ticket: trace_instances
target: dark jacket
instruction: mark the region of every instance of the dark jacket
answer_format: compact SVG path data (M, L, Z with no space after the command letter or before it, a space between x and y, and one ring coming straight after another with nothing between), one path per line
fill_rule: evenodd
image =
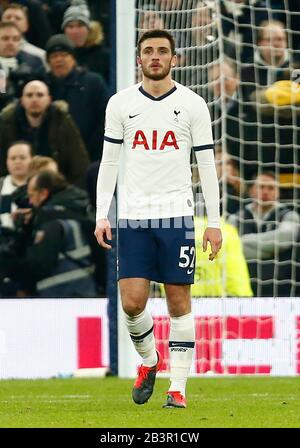
M20 97L22 93L24 85L30 81L38 79L42 79L45 75L45 68L41 58L30 54L24 51L20 51L16 57L18 65L15 69L11 71L7 79L6 86L6 92L0 94L0 110L4 108L8 103L15 99ZM0 63L0 70L2 67Z
M7 151L10 145L17 140L25 140L31 142L35 154L50 156L54 158L57 162L60 170L66 177L69 182L81 185L83 180L86 169L89 164L89 158L79 132L70 115L57 104L50 105L42 125L38 128L31 128L27 120L23 107L18 103L7 106L0 115L0 171L1 175L7 174L6 165L6 157Z
M271 3L276 3L263 0L259 0L250 4L249 0L244 1L245 4L242 8L242 14L234 16L231 12L227 10L226 3L222 0L221 0L220 5L222 21L222 28L224 35L224 42L227 43L228 36L231 34L229 43L238 42L237 36L241 35L241 45L237 45L237 57L243 62L251 62L253 59L253 49L257 42L257 28L262 21L269 20L285 20L284 7L280 10L273 9Z
M241 89L244 102L245 101L249 101L249 97L253 91L259 88L269 86L275 82L279 80L286 79L287 70L290 64L287 52L286 58L283 62L281 66L272 66L267 64L260 54L258 49L254 54L254 63L248 64L244 64L244 67L241 71L241 78L242 84Z
M257 166L259 162L257 151L257 141L254 142L257 130L257 116L252 107L242 102L237 95L235 95L224 104L219 99L210 105L211 116L213 117L213 133L215 142L222 144L226 143L226 147L228 152L237 164L242 178L251 179L255 172L257 172Z
M71 0L40 0L40 2L47 11L47 15L52 29L52 34L56 34L61 33L61 25L63 21L63 16L66 9L70 6L71 6Z
M51 36L52 32L50 24L46 13L43 9L42 6L38 0L18 0L18 2L26 7L28 11L29 28L25 36L28 41L37 46L41 48L44 48L47 41Z
M35 209L29 232L24 239L25 250L23 255L10 258L7 263L8 275L20 284L22 288L31 294L35 294L39 297L94 297L96 293L96 287L93 275L93 266L88 236L86 232L85 222L89 220L89 202L86 192L70 185L66 189L52 195L41 207Z
M53 100L65 100L69 106L69 111L72 117L80 131L88 152L92 161L101 159L104 131L104 123L105 111L108 98L107 88L104 81L98 74L87 71L80 67L75 67L67 77L63 79L55 78L51 72L48 72L45 80L48 85Z
M110 57L108 50L101 45L91 45L93 46L85 47L75 48L75 53L76 59L79 65L83 67L92 72L97 73L104 78L104 79L108 86L110 82Z

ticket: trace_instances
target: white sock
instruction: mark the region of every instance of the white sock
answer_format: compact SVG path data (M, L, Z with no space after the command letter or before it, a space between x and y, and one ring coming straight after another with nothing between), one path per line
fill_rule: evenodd
M143 312L136 316L128 316L125 312L125 317L126 323L130 336L137 351L142 358L144 366L151 367L157 364L157 356L156 352L154 335L153 330L153 320L146 308Z
M191 313L178 317L171 317L170 320L171 324L170 329L169 343L170 357L170 377L171 383L169 391L180 391L183 396L185 396L185 391L186 383L192 362L195 339L195 330L194 317Z

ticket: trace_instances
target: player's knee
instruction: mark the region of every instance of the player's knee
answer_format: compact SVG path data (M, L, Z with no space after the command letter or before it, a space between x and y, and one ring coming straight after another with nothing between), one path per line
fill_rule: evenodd
M123 309L126 314L131 317L136 316L139 314L144 310L144 306L142 304L138 304L133 302L129 302L127 303L123 303Z
M184 303L180 303L170 304L169 302L168 307L170 316L175 317L179 317L187 314L191 312L191 306L188 304Z

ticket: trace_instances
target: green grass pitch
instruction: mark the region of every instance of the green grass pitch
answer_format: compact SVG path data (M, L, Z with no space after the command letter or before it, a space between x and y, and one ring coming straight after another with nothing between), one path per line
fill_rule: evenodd
M188 409L162 409L165 399L165 392L168 387L168 380L163 378L157 379L154 393L149 402L143 405L135 405L131 399L131 391L133 380L125 380L114 377L108 378L81 378L36 380L0 380L0 428L59 428L206 428L279 428L300 428L300 378L242 377L220 378L190 378L188 384Z

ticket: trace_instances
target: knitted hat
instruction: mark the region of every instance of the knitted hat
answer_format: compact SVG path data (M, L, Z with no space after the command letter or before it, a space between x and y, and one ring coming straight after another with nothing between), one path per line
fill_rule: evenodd
M51 53L58 52L60 51L69 53L73 55L74 57L74 46L73 44L66 35L62 34L58 34L54 35L47 41L45 51L46 49L47 59Z
M300 103L300 85L297 83L290 80L282 80L276 82L266 89L265 96L268 102L275 105L280 106L293 104Z
M65 27L69 22L74 21L80 21L85 24L89 29L90 27L90 13L88 9L88 8L83 5L79 6L70 6L65 12L63 17L62 28L63 31Z

